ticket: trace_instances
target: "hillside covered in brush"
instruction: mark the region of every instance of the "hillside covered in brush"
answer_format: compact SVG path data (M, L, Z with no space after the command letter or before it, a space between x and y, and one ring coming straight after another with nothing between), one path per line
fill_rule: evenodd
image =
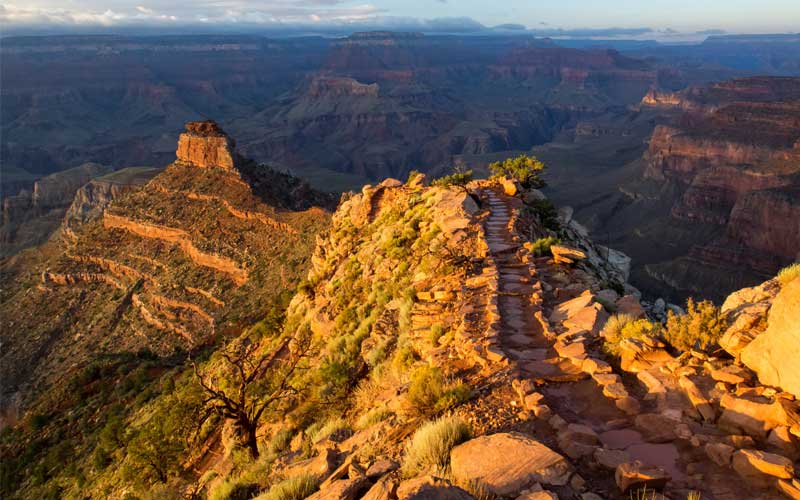
M80 289L84 298L99 293L121 294L120 329L111 329L113 346L123 346L139 321L147 324L148 352L125 347L73 375L64 392L50 391L27 406L27 414L3 432L3 493L10 498L180 498L298 500L527 498L531 499L623 499L656 489L669 498L799 498L795 465L800 455L800 385L792 361L797 355L800 273L796 265L760 286L733 293L723 305L690 301L684 308L658 301L650 305L627 281L631 261L624 254L592 242L567 209L557 210L540 191L542 163L527 155L493 164L491 179L474 180L465 172L434 180L413 171L406 182L390 179L343 196L332 216L317 207L327 199L281 175L260 183L218 128L208 123L191 125L179 144L178 161L141 189L109 205L100 220L87 224L70 244L73 253L51 261L35 293ZM188 303L187 285L219 301L210 321L190 306L181 315L163 298ZM82 234L97 239L113 267L69 256L88 254ZM135 255L163 263L158 273L134 266ZM74 332L53 342L55 353L81 342ZM279 256L302 256L308 258L288 267ZM71 273L55 264L97 267ZM269 206L257 204L246 193L272 200ZM220 337L206 346L200 334Z

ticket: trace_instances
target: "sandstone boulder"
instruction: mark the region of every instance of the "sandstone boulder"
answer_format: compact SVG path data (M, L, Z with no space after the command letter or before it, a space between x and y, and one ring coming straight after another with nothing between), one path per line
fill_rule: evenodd
M561 245L553 245L550 247L555 263L572 264L586 259L587 255L584 251Z
M558 433L558 442L559 446L570 458L574 459L593 454L599 443L598 435L589 427L581 424L569 424Z
M355 500L361 497L369 487L371 483L364 475L356 478L336 480L324 485L320 490L307 498L307 500Z
M676 439L675 427L679 422L663 415L654 413L640 414L635 419L635 426L642 434L647 441L654 443L659 443L670 442Z
M754 437L764 439L770 430L779 426L786 426L790 424L790 419L780 400L774 400L763 396L753 395L743 395L739 397L732 394L724 394L720 401L720 405L724 409L719 419L718 424L721 428L734 433L742 431Z
M733 447L724 443L707 443L704 449L707 455L712 461L721 466L726 467L730 465L733 454L735 450Z
M741 353L742 362L757 373L760 381L765 384L780 387L796 397L800 397L800 372L797 368L797 361L800 357L800 278L797 278L783 287L774 300L769 313L767 330L750 343Z
M652 466L648 466L637 460L637 461L620 464L617 468L615 474L615 480L618 486L623 493L627 493L630 489L637 489L646 487L649 489L661 489L670 481L671 477L665 470L659 467Z
M516 500L559 500L559 497L555 493L545 490L537 491L524 494L516 498Z
M376 482L367 492L362 498L362 500L388 500L396 498L396 494L398 485L397 482L388 477L383 477Z
M771 484L775 478L786 479L792 479L794 475L794 467L792 461L783 456L752 449L745 449L734 452L732 459L732 468L740 475L751 482L758 484Z
M499 433L476 438L454 448L451 453L451 467L454 478L477 481L495 495L511 495L518 493L536 483L551 485L566 485L572 470L570 463L560 455L537 441L519 433Z
M470 494L446 480L432 476L424 476L406 481L400 484L397 490L397 496L398 500L475 500Z
M618 314L626 314L638 318L643 318L646 314L644 309L641 305L640 301L635 295L626 295L615 302L616 310Z

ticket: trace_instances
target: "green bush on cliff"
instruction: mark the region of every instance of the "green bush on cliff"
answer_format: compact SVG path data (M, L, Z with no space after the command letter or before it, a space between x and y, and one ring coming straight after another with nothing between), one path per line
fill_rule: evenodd
M668 317L666 326L665 337L668 342L675 347L684 351L692 350L709 351L716 348L719 340L728 326L725 317L721 314L720 309L711 302L706 300L696 303L691 297L687 302L687 314L676 314L672 311L668 311Z
M550 247L553 245L557 245L561 243L561 239L551 236L547 236L549 237L540 238L531 243L526 243L526 248L532 253L537 256L542 256L550 254Z
M473 180L473 170L468 170L464 172L456 172L452 174L441 177L432 181L431 186L448 187L459 187L463 188Z
M783 287L787 284L800 276L800 262L797 262L785 267L779 271L776 277Z
M489 165L489 169L495 176L506 177L516 180L525 188L540 188L545 186L545 182L540 177L541 172L545 169L545 164L532 155L527 155L523 154L515 158L509 158L501 162L494 162Z
M624 314L617 314L610 317L600 334L604 337L603 351L610 356L617 357L620 355L620 345L624 340L631 339L640 339L646 337L656 337L661 334L662 328L660 324L652 322L644 318L638 319L630 315Z
M558 220L558 211L552 202L548 199L531 201L527 203L526 207L530 214L536 217L546 229L553 231L558 231L560 227Z

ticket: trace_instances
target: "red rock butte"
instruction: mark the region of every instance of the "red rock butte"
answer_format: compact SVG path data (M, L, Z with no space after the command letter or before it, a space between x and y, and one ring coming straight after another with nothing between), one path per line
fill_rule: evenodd
M176 153L178 163L203 168L220 168L233 171L235 163L235 143L219 126L215 121L206 121L190 122L186 124L186 131L180 136Z

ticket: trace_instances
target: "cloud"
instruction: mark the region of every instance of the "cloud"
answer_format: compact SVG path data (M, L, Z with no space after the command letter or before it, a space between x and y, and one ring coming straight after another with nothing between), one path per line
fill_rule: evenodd
M347 4L342 0L264 0L256 2L249 0L178 0L168 3L144 2L134 3L129 0L118 0L111 2L96 2L101 5L93 8L92 2L87 2L79 9L65 8L52 0L34 0L30 3L20 4L14 3L0 4L0 22L7 27L22 26L60 26L64 27L97 26L102 27L170 24L183 25L214 23L225 25L270 25L314 23L343 23L363 21L384 14L384 10L371 4Z
M702 35L723 35L729 33L725 30L721 29L708 29L704 30L696 31L695 34Z
M530 29L530 32L536 36L549 37L590 38L600 38L604 37L609 38L639 36L654 33L653 29L648 27L634 28L622 28L613 27L609 28L592 28L572 29L550 28L545 29L541 28Z

